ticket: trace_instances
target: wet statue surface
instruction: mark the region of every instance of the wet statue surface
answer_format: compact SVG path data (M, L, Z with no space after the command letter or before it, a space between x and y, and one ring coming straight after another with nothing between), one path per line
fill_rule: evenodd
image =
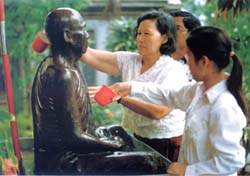
M77 63L83 53L86 51L88 34L85 30L85 22L81 15L75 10L66 8L59 8L49 13L46 19L45 30L50 42L50 54L40 63L33 83L32 92L32 108L34 128L35 166L34 174L41 174L116 174L165 174L168 164L168 162L153 150L148 148L142 144L138 147L138 143L119 126L107 127L101 127L92 132L88 131L88 123L91 116L91 106L88 94L87 85L83 75L78 70Z

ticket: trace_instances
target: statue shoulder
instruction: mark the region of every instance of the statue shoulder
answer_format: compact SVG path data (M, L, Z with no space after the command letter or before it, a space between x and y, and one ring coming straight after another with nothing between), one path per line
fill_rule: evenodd
M67 82L71 82L79 79L79 75L78 77L79 74L77 70L73 68L57 68L56 66L55 70L56 72L56 76L58 79L59 80Z

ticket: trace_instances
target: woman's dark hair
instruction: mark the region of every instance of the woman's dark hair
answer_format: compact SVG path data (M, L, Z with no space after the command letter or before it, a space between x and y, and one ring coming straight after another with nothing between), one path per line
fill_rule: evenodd
M137 19L137 24L134 30L135 36L136 37L137 35L139 26L142 21L147 20L156 20L156 26L158 30L162 35L166 34L168 36L168 40L167 43L162 44L160 48L160 50L161 54L165 54L168 55L173 53L176 49L176 40L175 42L176 34L176 30L174 18L169 15L166 14L162 11L153 10L145 13Z
M242 110L246 116L248 116L248 112L245 98L243 93L242 86L242 81L243 73L242 64L240 58L236 56L233 52L233 46L230 37L226 33L226 32L219 28L210 26L206 26L202 27L199 27L191 31L186 41L188 47L192 52L197 63L202 57L202 56L206 56L216 64L219 70L219 71L225 68L229 65L231 59L233 60L233 64L231 73L227 81L227 87L229 91L233 94Z

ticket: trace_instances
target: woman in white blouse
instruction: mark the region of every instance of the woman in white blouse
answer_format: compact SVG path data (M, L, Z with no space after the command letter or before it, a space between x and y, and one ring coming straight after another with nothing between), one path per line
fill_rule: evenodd
M137 24L135 28L135 38L138 50L138 53L126 52L114 52L104 51L88 48L86 53L82 56L82 61L87 64L100 71L116 76L122 75L123 81L153 82L157 84L161 84L165 86L170 85L176 88L182 87L188 80L185 70L181 64L169 56L171 54L175 51L175 33L176 35L174 19L170 16L160 11L153 10L142 14L137 20ZM172 110L169 114L158 119L147 117L134 112L129 109L124 107L124 116L122 120L122 126L133 132L138 139L146 143L172 161L177 161L181 142L181 137L183 133L185 121L185 113L178 109ZM133 97L146 102L150 102L149 100L139 96L135 96ZM93 95L97 89L90 89L90 95ZM158 103L153 100L151 103Z
M240 59L234 54L231 40L225 32L219 28L207 26L198 28L192 31L187 38L188 52L188 64L193 77L198 83L190 83L179 89L172 88L146 83L135 82L117 83L111 86L115 92L121 96L130 95L142 95L150 99L164 99L166 105L180 108L186 112L186 123L180 152L178 161L171 164L167 171L168 173L176 175L237 175L237 171L245 165L245 149L240 145L240 141L243 134L243 129L246 125L246 117L248 117L248 111L242 89L242 67ZM233 61L232 70L230 76L223 71L229 64L231 59ZM123 98L119 101L123 104Z

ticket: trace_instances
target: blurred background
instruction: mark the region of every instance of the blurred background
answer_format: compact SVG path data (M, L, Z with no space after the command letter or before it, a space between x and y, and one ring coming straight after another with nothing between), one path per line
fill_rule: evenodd
M5 0L5 19L7 47L11 65L11 72L13 84L15 107L17 114L17 121L20 138L32 138L32 121L30 97L31 97L31 87L35 72L42 59L48 55L48 50L41 54L36 53L32 50L31 45L32 41L39 31L43 30L44 22L46 16L50 10L60 7L69 7L78 10L86 20L88 32L90 34L89 45L94 48L113 51L121 50L136 51L136 47L133 36L133 31L137 17L145 11L155 9L161 9L167 12L175 10L186 10L191 12L201 20L204 25L214 25L225 29L229 33L233 40L236 53L242 58L244 66L244 91L247 97L248 105L250 107L250 70L249 46L250 44L250 20L249 1L245 1L249 4L246 9L242 1L238 0L239 3L232 5L232 0L173 0ZM114 103L106 107L102 107L96 104L92 105L93 113L93 125L100 126L112 124L119 124L122 116L122 112L119 105ZM86 78L89 85L108 85L121 80L121 78L109 76L101 72L96 71L81 63L79 65ZM0 110L4 110L8 111L5 87L4 82L4 76L1 58L0 63Z

